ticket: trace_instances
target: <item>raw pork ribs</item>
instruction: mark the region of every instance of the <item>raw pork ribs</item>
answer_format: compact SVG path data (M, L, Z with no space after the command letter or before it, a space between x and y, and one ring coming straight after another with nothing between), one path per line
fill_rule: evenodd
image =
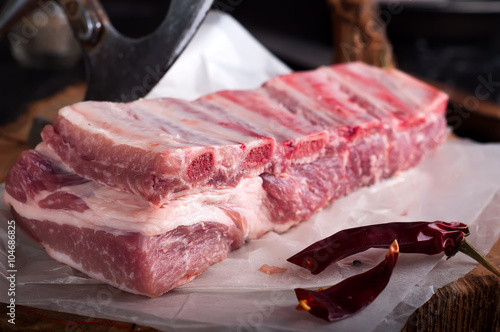
M42 135L44 141L34 150L24 152L8 174L4 198L19 224L44 246L51 256L95 278L127 291L154 297L187 282L243 244L245 240L255 238L271 230L282 232L318 211L335 199L416 165L446 139L447 130L444 115L447 99L445 94L395 69L379 69L360 63L349 63L275 77L254 91L221 91L190 102L176 99L139 100L131 103L83 102L63 108L53 125L45 128Z

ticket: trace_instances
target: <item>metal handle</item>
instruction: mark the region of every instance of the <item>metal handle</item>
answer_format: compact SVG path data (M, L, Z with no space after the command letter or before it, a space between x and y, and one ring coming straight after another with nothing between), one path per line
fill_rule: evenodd
M59 4L63 7L69 22L77 39L82 43L89 45L93 45L98 43L102 31L103 25L102 20L109 21L101 5L98 0L57 0Z

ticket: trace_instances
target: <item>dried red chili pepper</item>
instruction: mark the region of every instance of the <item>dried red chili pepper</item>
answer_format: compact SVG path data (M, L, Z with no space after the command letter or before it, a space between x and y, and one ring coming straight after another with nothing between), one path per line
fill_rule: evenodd
M467 225L457 222L450 222L437 221L433 222L399 222L380 224L360 227L343 230L313 244L286 260L292 263L310 270L312 274L318 274L331 264L351 255L373 248L388 248L394 239L398 240L401 253L419 253L431 255L443 252L449 257L453 256L460 250L479 262L494 273L500 276L499 270L491 264L468 243L465 239L470 233Z
M298 310L307 311L313 315L331 322L337 321L352 316L373 302L377 296L381 293L388 283L395 265L397 261L399 253L398 243L396 239L389 247L389 251L383 261L372 269L344 280L337 284L326 289L312 290L307 290L299 288L294 290L299 301Z

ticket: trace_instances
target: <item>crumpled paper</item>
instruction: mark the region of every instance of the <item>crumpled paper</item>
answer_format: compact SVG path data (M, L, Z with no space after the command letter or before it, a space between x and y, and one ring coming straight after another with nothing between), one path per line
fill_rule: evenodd
M213 266L193 281L158 298L152 299L127 293L93 280L48 256L40 245L26 235L20 228L16 228L16 304L31 306L94 317L133 322L164 330L195 331L272 331L276 330L299 331L309 330L318 331L399 331L413 311L426 302L438 288L461 277L477 265L473 260L460 253L448 261L441 255L401 254L390 283L372 305L353 317L331 324L294 309L297 302L292 288L325 287L371 268L383 259L386 250L375 249L353 256L333 265L317 276L286 262L287 258L311 243L344 228L385 222L427 220L461 221L469 225L472 233L468 240L482 252L487 253L500 236L498 218L500 211L500 144L479 144L457 139L450 139L419 166L374 186L362 189L338 200L313 217L281 235L271 232L231 253L226 260ZM244 89L257 87L268 78L290 70L261 46L233 19L224 14L211 12L190 45L164 78L148 97L168 96L192 99L200 95L222 89ZM5 205L0 203L0 274L0 302L8 302L7 261L7 221L13 219ZM287 268L283 274L268 275L258 271L262 263ZM353 259L362 260L362 266L352 266Z

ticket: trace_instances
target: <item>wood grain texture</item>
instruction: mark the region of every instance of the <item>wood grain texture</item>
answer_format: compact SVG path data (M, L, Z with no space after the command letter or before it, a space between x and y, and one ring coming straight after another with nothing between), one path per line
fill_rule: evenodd
M8 317L4 313L0 317L0 331L24 332L28 331L39 332L120 332L127 331L156 332L160 330L132 323L115 321L90 317L29 307L19 306L16 309L16 316L15 325L8 323Z
M483 331L487 332L500 331L500 279L481 266L478 266L462 278L439 289L434 296L410 316L401 332L448 331L458 332ZM85 332L90 331L103 332L136 331L158 332L159 330L143 325L76 315L72 314L27 307L17 308L16 313L16 325L8 324L6 313L6 304L0 304L0 331L22 332L26 331L43 332ZM500 241L499 239L487 256L494 264L500 265Z
M37 101L30 104L26 112L15 121L7 125L0 128L0 137L12 141L25 143L28 137L32 122L35 117L42 117L49 121L53 121L57 115L58 110L63 107L77 102L83 100L86 89L84 83L71 86L69 86L54 95Z
M5 139L0 137L0 183L4 183L7 173L16 160L20 153L28 148L28 146L21 142L17 142L10 140Z
M49 121L53 121L57 115L58 110L64 106L83 100L86 88L84 83L79 85L70 86L52 96L30 104L27 111L14 122L0 128L0 183L4 182L6 174L17 158L23 150L29 149L27 142L32 122L35 117L42 117Z
M410 316L402 331L406 332L423 331L452 331L456 332L465 331L500 331L500 279L482 266L478 266L465 276L441 288L421 307ZM500 241L499 239L486 257L496 266L500 266Z

